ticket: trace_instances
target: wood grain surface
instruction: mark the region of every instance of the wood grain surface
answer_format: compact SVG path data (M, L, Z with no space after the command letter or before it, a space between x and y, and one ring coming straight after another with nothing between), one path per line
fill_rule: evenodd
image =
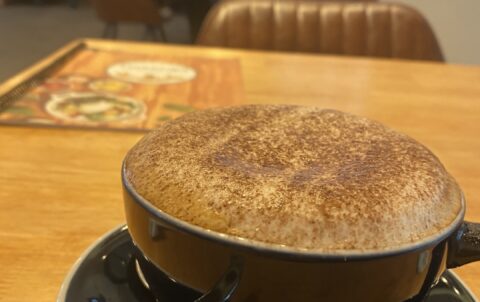
M241 63L245 98L243 103L284 103L310 105L347 111L375 119L409 135L426 145L439 157L464 190L467 200L467 219L480 222L480 67L328 56L239 51L207 48L169 46L88 40L89 45L105 50L126 49L149 53L169 55L180 53L185 56L238 59ZM141 133L122 131L97 131L0 126L0 301L54 301L64 277L78 256L96 239L107 231L124 222L120 177L121 162L128 149L141 137ZM480 296L480 263L473 263L455 270L479 298ZM29 70L0 86L0 91L29 74Z

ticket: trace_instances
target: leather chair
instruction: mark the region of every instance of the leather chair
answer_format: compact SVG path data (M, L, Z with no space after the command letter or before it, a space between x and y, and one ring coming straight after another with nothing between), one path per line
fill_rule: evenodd
M366 2L326 2L306 0L273 1L269 0L231 0L218 3L210 12L203 24L197 40L198 44L202 45L266 50L289 51L346 55L424 60L443 61L443 56L435 35L425 18L417 11L407 6L390 3Z
M118 23L140 23L145 25L146 33L145 31L146 37L157 41L157 30L158 30L163 41L166 41L166 36L163 27L163 20L159 12L160 8L156 1L152 0L92 0L93 5L99 18L106 23L106 24L103 36L107 38L116 38L118 30Z

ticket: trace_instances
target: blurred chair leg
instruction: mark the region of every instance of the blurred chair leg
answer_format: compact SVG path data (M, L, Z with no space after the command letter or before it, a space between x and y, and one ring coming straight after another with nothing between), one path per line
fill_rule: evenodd
M104 39L105 38L109 38L116 39L117 35L118 28L116 23L106 23L103 34Z
M150 25L148 24L146 25L145 26L145 31L144 40L155 41L157 40L157 36L154 25Z
M145 40L156 41L160 41L158 38L157 31L157 29L160 34L161 41L166 42L167 42L166 35L163 26L147 25L145 25L145 33L144 38Z
M167 39L166 34L164 29L163 24L162 24L158 26L158 29L160 33L161 38L163 42L167 42Z

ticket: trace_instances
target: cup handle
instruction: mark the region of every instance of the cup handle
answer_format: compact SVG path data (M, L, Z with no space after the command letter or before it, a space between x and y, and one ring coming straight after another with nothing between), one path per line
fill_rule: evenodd
M240 282L243 270L243 259L239 256L232 256L230 262L229 268L210 290L202 296L193 302L228 302L232 297L234 293Z
M453 235L449 240L449 248L447 258L447 268L454 268L472 262L480 260L480 224L478 223L469 222L465 221L457 231Z

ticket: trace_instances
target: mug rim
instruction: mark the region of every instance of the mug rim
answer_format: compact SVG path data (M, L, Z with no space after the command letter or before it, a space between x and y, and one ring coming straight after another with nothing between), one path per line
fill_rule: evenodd
M268 243L227 234L203 228L192 224L168 214L157 208L135 190L126 175L126 158L122 164L121 174L122 186L132 199L156 219L190 235L232 247L248 251L299 260L311 260L315 261L322 260L347 262L345 261L364 260L388 257L426 249L439 243L446 239L461 226L464 220L465 212L465 200L463 192L459 189L460 195L461 208L454 220L446 227L439 232L433 234L413 243L405 244L389 249L373 249L364 251L358 250L342 250L334 253L315 250L298 248Z

